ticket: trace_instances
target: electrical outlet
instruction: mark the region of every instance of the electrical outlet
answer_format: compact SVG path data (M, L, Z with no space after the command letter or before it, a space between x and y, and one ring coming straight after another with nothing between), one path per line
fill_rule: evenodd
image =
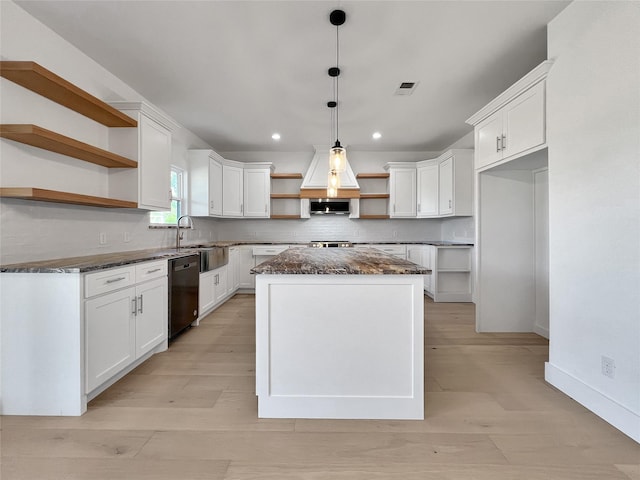
M102 245L106 245L107 241L107 237L105 232L100 232L99 237L99 244Z
M126 230L123 235L123 239L125 243L127 243L131 241L131 237L130 232L126 232Z
M601 371L604 376L611 378L615 378L615 364L614 360L605 356L601 356Z

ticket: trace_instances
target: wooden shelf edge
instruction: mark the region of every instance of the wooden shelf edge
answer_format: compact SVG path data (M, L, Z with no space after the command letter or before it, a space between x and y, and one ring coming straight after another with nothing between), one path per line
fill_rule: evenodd
M359 218L362 219L388 219L391 217L388 215L360 215Z
M270 193L270 198L275 199L301 199L300 194L288 193L272 193L271 195Z
M14 198L28 200L70 204L101 207L106 208L137 208L137 202L100 197L37 188L29 187L6 187L0 189L0 197L5 198Z
M55 102L109 127L137 127L137 121L107 104L101 100L76 86L33 61L0 61L0 76L37 93Z
M300 198L327 198L327 191L325 187L320 189L300 189ZM356 199L360 197L360 190L354 188L350 189L344 188L339 188L337 198L347 199L354 198Z
M119 155L37 126L29 124L2 124L0 128L0 137L64 155L109 168L137 168L137 162Z
M276 214L274 214L269 217L272 219L301 219L301 216L299 215L287 215L281 214L283 215Z
M271 173L270 175L271 179L303 179L303 175L300 173Z
M361 192L360 197L360 199L386 199L390 198L390 194L382 193L368 193L362 194Z
M356 176L357 179L384 179L389 178L390 174L388 173L358 173Z

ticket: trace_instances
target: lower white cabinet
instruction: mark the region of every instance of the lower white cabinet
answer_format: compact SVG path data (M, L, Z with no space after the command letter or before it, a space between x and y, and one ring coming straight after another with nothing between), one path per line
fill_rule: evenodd
M222 303L232 292L228 286L227 274L229 264L207 272L200 273L199 284L199 317L201 318L211 311L215 307Z
M472 275L471 271L472 259L472 247L468 246L433 246L434 252L431 259L432 263L432 281L430 294L435 302L472 302Z
M253 254L253 245L244 245L239 247L238 287L241 289L255 289L255 275L251 274L250 270L255 267L256 263Z
M115 269L117 276L105 277L109 270L84 276L86 286L95 285L97 279L105 284L104 288L111 286L114 291L89 298L85 302L85 358L86 368L85 391L88 394L106 382L167 339L168 329L168 299L167 260L149 262L130 267ZM129 271L136 280L143 280L133 286L118 289L120 279ZM90 287L85 292L90 295Z
M238 290L239 286L239 280L240 266L239 262L240 258L240 251L239 247L235 246L229 248L229 261L227 267L228 293L231 294Z
M403 259L407 259L407 246L404 244L369 244L364 247L374 248L382 251L388 254L393 255L399 258Z
M221 303L228 295L227 266L224 266L212 271L214 272L213 280L215 300L216 304Z

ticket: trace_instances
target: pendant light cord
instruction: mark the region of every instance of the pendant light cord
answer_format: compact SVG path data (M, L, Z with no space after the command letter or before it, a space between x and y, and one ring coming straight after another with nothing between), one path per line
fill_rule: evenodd
M335 88L336 110L336 142L339 142L339 104L338 100L339 96L339 83L338 85L340 73L339 66L339 27L340 26L336 25L336 67L339 73L335 78Z

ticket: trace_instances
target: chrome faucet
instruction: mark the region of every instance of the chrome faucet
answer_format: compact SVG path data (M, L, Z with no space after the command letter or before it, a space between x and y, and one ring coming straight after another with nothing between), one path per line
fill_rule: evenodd
M183 215L178 218L176 228L177 232L176 237L176 249L180 249L180 242L183 238L184 231L183 233L179 230L182 228L194 229L194 226L193 221L190 216L186 215ZM187 218L187 223L186 227L181 227L181 221L183 218Z

